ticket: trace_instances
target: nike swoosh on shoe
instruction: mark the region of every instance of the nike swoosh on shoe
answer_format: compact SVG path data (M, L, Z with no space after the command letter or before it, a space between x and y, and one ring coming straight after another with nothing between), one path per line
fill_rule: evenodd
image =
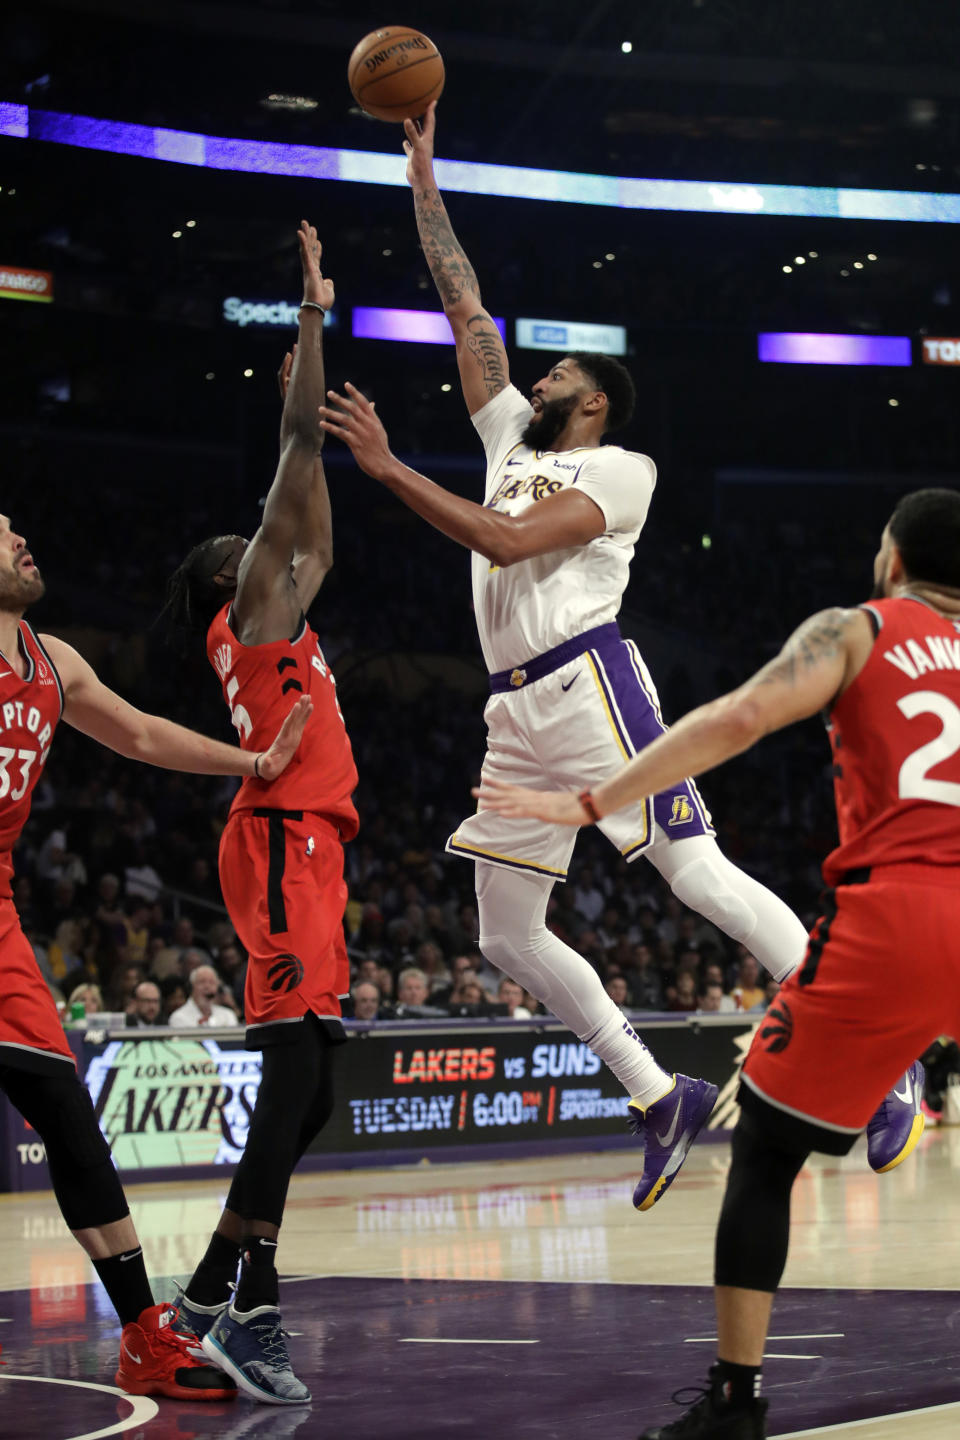
M665 1133L661 1133L657 1132L656 1137L657 1141L664 1146L668 1146L672 1144L675 1137L680 1117L681 1103L677 1103L671 1124Z

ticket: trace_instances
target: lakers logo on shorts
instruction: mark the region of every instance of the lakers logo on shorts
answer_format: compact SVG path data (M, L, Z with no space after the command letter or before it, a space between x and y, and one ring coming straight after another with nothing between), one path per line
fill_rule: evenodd
M271 990L275 992L282 990L289 993L297 988L303 980L304 974L304 967L302 961L296 956L291 953L286 953L279 956L269 967L267 973Z
M770 1053L779 1053L786 1049L792 1039L794 1022L790 1008L786 1001L778 999L769 1007L759 1035Z
M678 794L673 797L671 817L667 823L671 826L686 823L694 819L694 811L686 795Z
M523 686L526 680L527 673L525 669L520 668L516 668L512 670L510 677L510 683L512 687L519 688Z

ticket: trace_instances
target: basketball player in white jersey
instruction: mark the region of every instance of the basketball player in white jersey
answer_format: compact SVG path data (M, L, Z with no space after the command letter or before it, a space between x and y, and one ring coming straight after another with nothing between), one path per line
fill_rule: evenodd
M541 789L572 788L588 798L591 788L664 731L656 689L636 645L621 638L615 621L657 477L650 458L600 441L631 418L635 393L627 370L610 357L578 354L562 358L534 387L529 402L510 384L506 351L497 328L481 302L476 275L454 235L433 174L434 105L419 128L407 120L405 147L421 244L454 334L464 398L487 455L484 505L450 494L396 460L372 405L351 385L321 412L325 429L346 441L360 465L430 523L471 550L475 612L492 691L485 713L489 736L482 777ZM446 848L475 862L482 953L562 1019L613 1071L628 1092L632 1123L644 1141L644 1171L633 1195L636 1208L648 1210L668 1188L717 1098L717 1088L703 1080L665 1073L612 1001L592 966L545 927L545 914L552 886L566 877L576 832L535 819L506 817L485 809L465 819ZM807 935L798 919L778 898L728 861L717 846L709 815L692 779L597 821L604 834L628 861L644 854L667 880L678 899L748 948L777 980L784 980L803 959Z

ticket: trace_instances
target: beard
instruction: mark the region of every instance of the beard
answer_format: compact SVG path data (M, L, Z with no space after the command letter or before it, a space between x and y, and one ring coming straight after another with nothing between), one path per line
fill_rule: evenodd
M880 580L875 580L873 587L870 594L869 598L873 600L880 600L888 597L884 585L882 577Z
M532 449L543 451L550 450L562 432L577 403L577 396L568 396L544 402L541 411L530 419L520 438L522 443Z
M45 593L45 584L38 570L34 570L29 576L17 571L4 583L0 584L0 612L13 613L21 616L29 606L42 598Z

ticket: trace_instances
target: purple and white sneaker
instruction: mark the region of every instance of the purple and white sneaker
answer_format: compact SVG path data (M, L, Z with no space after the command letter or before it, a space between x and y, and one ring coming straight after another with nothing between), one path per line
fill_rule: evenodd
M870 1166L876 1173L885 1173L896 1167L913 1152L925 1128L925 1119L921 1109L925 1079L924 1066L917 1060L887 1095L867 1126L868 1158Z
M646 1211L656 1203L676 1177L696 1136L714 1109L719 1093L718 1087L706 1081L676 1074L670 1091L645 1108L632 1100L628 1104L631 1129L644 1138L644 1166L642 1176L634 1191L633 1204L638 1210Z

